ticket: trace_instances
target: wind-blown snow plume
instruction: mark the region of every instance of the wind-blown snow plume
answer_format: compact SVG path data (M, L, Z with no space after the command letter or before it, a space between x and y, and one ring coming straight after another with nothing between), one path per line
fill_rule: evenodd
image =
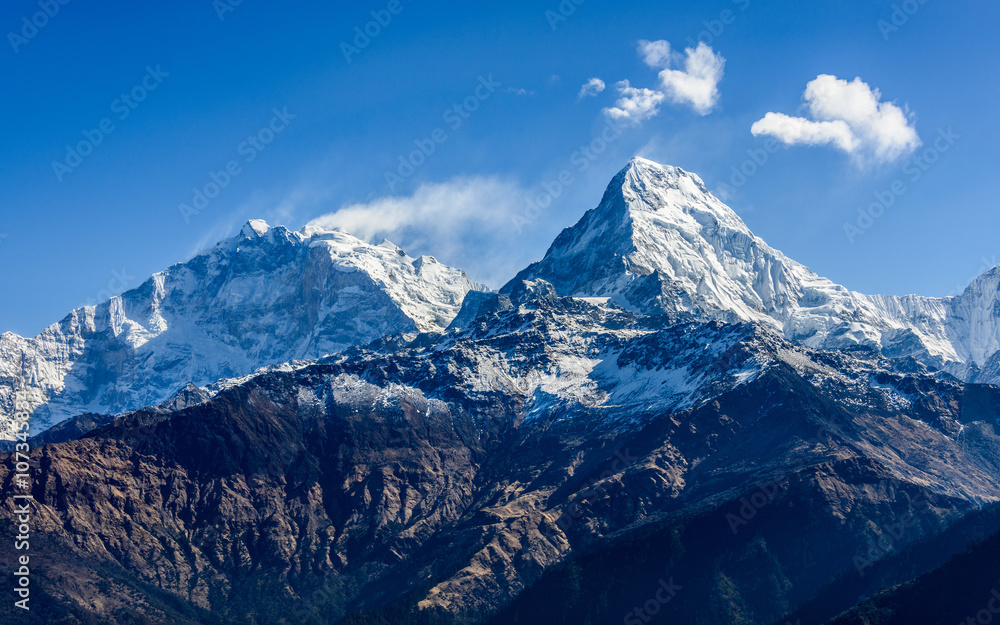
M340 228L371 243L387 238L409 251L422 254L433 254L448 263L461 266L479 281L501 283L520 268L526 260L510 249L516 247L518 234L510 225L510 216L522 212L528 192L515 181L494 176L472 176L454 178L445 182L421 184L412 195L380 197L364 202L344 206L333 212L315 218L307 225L325 228Z

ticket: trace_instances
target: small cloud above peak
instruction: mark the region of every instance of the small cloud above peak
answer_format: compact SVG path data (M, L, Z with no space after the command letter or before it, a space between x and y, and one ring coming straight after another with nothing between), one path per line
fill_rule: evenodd
M629 80L620 81L616 86L621 96L614 107L605 108L603 112L608 117L629 122L636 125L657 115L661 104L666 100L675 104L690 107L695 113L704 116L712 112L718 104L719 94L718 85L724 75L725 59L703 42L694 47L685 49L683 54L673 52L670 43L664 40L640 40L637 44L637 51L644 64L651 68L660 70L658 76L659 84L657 89L639 88L632 87ZM676 64L683 69L673 69Z
M642 88L633 88L627 79L615 84L620 96L616 102L616 106L603 109L604 113L607 117L632 124L638 125L647 120L658 115L660 105L664 98L664 94L658 91Z
M698 115L706 116L715 108L719 98L718 84L724 73L725 59L719 54L715 53L711 47L700 42L696 48L685 48L684 70L665 69L658 74L662 88L669 98L675 103L690 105Z
M648 66L655 69L663 69L669 67L671 63L671 47L668 41L662 40L654 41L640 40L637 45L639 53L644 63Z
M590 79L582 86L578 95L578 100L587 97L595 96L605 90L606 86L605 82L599 78L595 77Z

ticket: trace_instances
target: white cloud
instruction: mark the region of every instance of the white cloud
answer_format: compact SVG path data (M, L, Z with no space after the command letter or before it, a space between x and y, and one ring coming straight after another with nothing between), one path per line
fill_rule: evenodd
M311 220L308 224L323 227L340 227L358 237L370 240L376 237L389 237L400 234L411 238L416 229L435 238L445 236L449 238L462 228L494 225L503 220L511 211L512 200L522 192L516 184L493 177L461 177L447 182L423 184L410 197L394 196L379 198L367 203L361 203L345 206L334 212Z
M523 212L526 191L515 182L495 177L458 177L443 183L422 184L411 196L395 196L378 198L368 202L349 205L311 220L308 225L326 228L340 227L353 235L375 244L385 237L412 254L431 253L441 261L466 270L473 278L490 282L494 287L509 277L516 268L511 264L525 261L508 253L517 235L511 227L511 215Z
M881 102L882 94L858 78L848 82L831 75L821 75L808 84L803 96L812 119L793 117L778 113L769 113L750 128L755 136L770 135L787 145L832 145L855 158L858 164L891 162L910 154L922 143L907 112L892 102Z
M709 114L717 104L719 96L718 84L723 76L725 60L720 54L715 53L711 47L701 42L696 48L685 48L684 70L664 69L659 75L661 86L666 94L674 103L690 105L697 113L703 116Z
M665 97L662 92L641 88L633 88L627 79L615 84L621 96L617 101L615 107L605 108L603 111L606 116L637 125L648 119L656 116L659 112L659 107Z
M842 120L828 121L814 121L778 113L768 112L764 118L753 124L751 131L755 136L763 134L772 135L786 144L819 145L824 145L832 143L838 148L846 152L851 152L857 148L858 140L853 134L847 123Z
M651 68L661 70L658 75L659 89L633 88L627 79L616 84L621 95L615 107L603 109L606 116L638 124L657 115L661 103L666 99L676 104L689 106L697 113L704 116L710 113L718 103L719 95L718 85L724 74L725 59L706 44L700 42L696 48L686 48L683 55L673 52L669 43L664 40L652 41L640 40L637 45L638 54L644 63ZM683 65L683 69L671 69L671 65Z
M638 51L645 64L654 69L661 69L669 67L671 59L671 47L668 41L662 40L655 41L641 40L638 43Z
M579 99L591 96L595 96L605 90L606 86L603 80L595 77L590 79L582 86L578 96Z

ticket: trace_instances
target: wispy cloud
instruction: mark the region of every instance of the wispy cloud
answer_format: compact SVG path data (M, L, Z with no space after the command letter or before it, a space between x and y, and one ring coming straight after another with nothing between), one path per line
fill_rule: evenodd
M661 104L666 100L678 105L689 107L698 114L704 116L712 112L720 100L718 85L724 75L725 59L703 42L692 48L686 48L682 54L673 51L669 43L664 40L652 41L640 40L637 45L637 52L644 63L650 68L660 70L658 76L658 89L634 88L627 79L616 84L621 96L614 107L604 108L604 114L612 118L638 124L657 115Z
M585 97L595 96L605 90L606 86L604 81L599 78L595 77L590 79L582 86L578 95L579 100Z
M366 202L349 205L311 220L308 225L326 228L339 227L356 236L374 243L386 238L412 253L432 253L443 261L466 270L474 278L490 282L493 286L510 277L514 268L506 261L507 251L515 245L516 234L510 227L510 216L523 208L526 191L516 182L497 177L472 176L455 178L446 182L421 185L412 195L383 197Z
M770 112L752 125L751 132L756 136L772 136L787 145L830 145L852 156L858 165L889 163L910 154L922 143L914 127L912 117L907 111L891 102L882 102L881 92L856 77L851 83L831 75L821 75L807 84L803 97L812 119Z

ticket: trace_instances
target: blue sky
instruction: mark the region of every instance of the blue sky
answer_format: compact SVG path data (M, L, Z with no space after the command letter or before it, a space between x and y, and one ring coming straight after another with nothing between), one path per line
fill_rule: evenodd
M852 289L874 293L949 295L1000 257L996 187L999 7L993 2L899 1L894 29L892 1L563 2L451 3L417 0L335 3L191 2L91 3L51 0L48 18L39 3L18 0L0 7L0 74L5 90L0 160L0 328L31 336L75 307L140 284L150 275L235 232L251 217L298 229L312 220L341 221L363 236L390 238L413 254L430 253L497 287L523 265L540 257L556 234L597 203L607 182L635 153L699 173L769 244ZM805 100L806 87L823 74L879 91L879 118L845 125L828 112L844 104L836 92ZM623 122L619 133L605 131L622 80L660 100L655 115ZM700 39L725 66L713 85L685 82L685 51ZM861 234L844 234L877 194L890 203ZM226 186L196 213L180 210L214 179ZM668 42L670 54L650 64L638 42ZM397 166L421 145L434 151L410 171ZM523 220L527 199L546 193L559 196ZM98 145L78 160L66 150L89 137ZM604 82L604 91L580 98L581 87L594 77ZM579 152L601 134L613 139L594 154ZM760 152L771 136L798 143ZM754 127L767 113L782 114L782 124ZM900 155L876 157L884 138ZM564 169L572 172L572 182L552 186ZM890 127L894 108L902 113L902 126ZM936 159L914 169L913 156ZM908 127L921 147L903 137ZM734 166L753 175L734 178ZM375 36L356 39L366 27Z

